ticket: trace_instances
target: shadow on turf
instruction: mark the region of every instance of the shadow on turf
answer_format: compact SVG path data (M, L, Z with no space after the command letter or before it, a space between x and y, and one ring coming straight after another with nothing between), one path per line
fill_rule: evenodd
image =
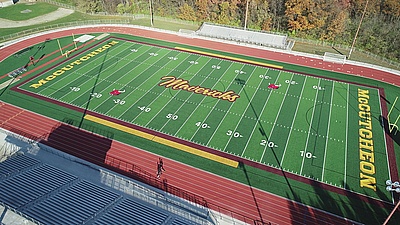
M269 138L266 133L265 130L260 122L259 117L244 87L245 87L246 81L242 79L238 78L235 78L235 81L240 85L243 87L243 93L245 94L246 98L249 102L250 107L252 110L259 126L259 130L261 134L265 139L268 143L269 142ZM282 173L290 190L295 197L294 192L290 184L285 172L281 166L281 163L278 158L275 152L274 147L267 147L271 149L271 151L273 154L278 166Z
M318 198L306 196L304 197L296 194L296 198L300 202L308 202L308 199L315 199L317 200L312 200L306 205L311 205L322 210L337 215L342 215L337 217L339 218L343 217L352 220L361 224L382 224L388 215L390 213L380 205L376 204L375 200L369 198L365 198L360 195L355 195L350 192L346 195L341 195L335 194L324 188L319 181L314 181L312 184L313 191L306 194L311 195L316 195ZM338 221L334 221L330 218L326 217L317 210L313 208L309 208L306 210L293 202L289 202L289 206L292 212L297 212L296 215L292 214L292 224L337 224ZM395 224L399 216L394 217L389 224ZM384 194L377 188L378 195ZM346 185L346 190L351 190L350 186ZM349 222L342 224L355 224L349 221Z
M396 128L398 127L393 127L393 129L390 133L389 124L387 118L383 117L384 116L379 116L379 120L381 121L381 125L384 129L387 134L400 146L400 131Z

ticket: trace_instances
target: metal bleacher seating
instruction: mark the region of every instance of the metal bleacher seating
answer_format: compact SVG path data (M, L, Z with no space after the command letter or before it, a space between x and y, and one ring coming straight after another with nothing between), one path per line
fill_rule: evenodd
M204 225L209 224L208 216L202 214L203 206L196 210L196 206L185 202L179 203L178 198L166 195L161 192L155 192L151 190L136 194L136 196L148 193L148 195L137 198L127 193L123 190L112 189L104 180L100 184L96 183L97 177L92 180L83 179L81 173L94 173L89 171L78 171L58 168L54 158L50 160L52 164L47 164L31 155L27 156L22 153L17 153L0 163L0 170L2 174L14 173L0 180L0 205L17 213L24 218L39 224L57 225L62 224L114 224L183 225L199 224ZM125 184L132 182L107 172L107 181L121 182ZM74 167L72 161L67 161L68 167ZM128 193L137 189L129 188ZM152 192L158 195L149 194ZM2 221L0 217L0 225Z
M137 201L133 201L129 199L125 199L96 221L94 224L98 225L121 224L137 224L146 225L163 224L169 216L168 214L160 210L155 209L154 207L150 207Z
M291 41L287 41L287 35L283 35L279 34L269 33L261 31L246 29L239 28L213 24L207 23L203 23L202 25L196 33L197 35L221 39L246 43L277 48L282 49L288 49L292 47Z
M1 201L14 208L17 209L39 198L44 195L49 193L58 188L66 184L76 178L76 177L54 167L47 165L43 165L32 169L12 177L0 183L0 201Z
M26 210L26 214L35 218L45 224L83 224L94 217L105 208L116 201L121 196L111 191L86 181L81 181L63 191L58 193Z
M24 170L40 163L41 162L33 158L26 156L22 154L18 155L18 154L9 158L2 163L0 163L0 180L7 179L7 177L12 176L10 175L16 174Z

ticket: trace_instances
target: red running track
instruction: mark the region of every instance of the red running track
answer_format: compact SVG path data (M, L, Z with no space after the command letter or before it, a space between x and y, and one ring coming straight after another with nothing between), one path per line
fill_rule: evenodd
M163 176L170 184L204 197L210 203L210 207L216 209L216 206L220 206L219 211L229 210L247 217L277 224L352 224L352 222L321 211L268 193L227 179L165 158L164 162L167 171ZM109 26L111 27L97 27L83 28L66 31L60 31L21 41L2 49L1 61L8 56L31 45L42 42L48 38L52 39L65 36L70 36L71 34L100 33L112 32L136 35L173 42L240 54L295 64L364 76L374 79L380 80L400 86L400 80L397 75L383 72L378 70L349 65L342 65L325 62L319 60L282 53L277 53L259 49L252 49L242 46L234 46L227 44L198 39L194 39L174 35L134 28ZM57 121L2 103L1 105L0 126L11 130L15 129L31 136L49 138L48 134L56 127L61 124ZM108 150L105 154L133 162L146 171L156 171L155 166L158 156L115 141L108 143L97 142L93 143L88 142L77 145L70 144L77 140L70 140L68 147L81 154L85 158L95 155L85 155L83 150L103 148ZM51 140L58 140L67 139L74 136L71 134ZM61 147L66 143L49 143Z
M254 219L262 220L276 224L313 224L317 225L326 224L353 224L352 222L316 209L283 198L213 174L189 166L169 159L164 159L164 164L167 171L161 177L167 179L168 183L180 188L196 194L205 198L209 204L210 208L225 213L234 212L238 214L233 216L239 219L244 219L241 215ZM46 144L62 149L69 148L70 152L87 157L95 158L94 162L103 163L98 160L105 158L97 158L99 149L107 149L107 155L134 163L144 170L156 173L155 163L158 159L158 156L122 143L115 141L109 143L102 141L90 141L77 143L75 128L65 129L63 133L51 134L54 128L60 127L60 122L31 112L23 109L0 102L0 127L13 131L23 133L27 135L31 138L44 138ZM58 138L53 136L58 134ZM58 139L57 143L53 142ZM80 136L82 140L82 132Z
M117 33L128 34L166 41L175 43L184 44L222 51L266 59L298 65L316 68L364 77L381 81L395 85L400 87L400 80L398 75L376 69L353 65L343 64L345 65L328 62L318 59L295 55L288 53L275 52L257 48L252 48L244 46L218 42L194 38L189 38L177 35L129 27L104 26L100 27L92 27L75 29L60 31L31 38L32 39L23 40L19 42L1 49L2 53L0 56L0 62L10 55L31 45L45 41L47 37L51 39L67 36L71 36L71 33L77 34L98 33Z

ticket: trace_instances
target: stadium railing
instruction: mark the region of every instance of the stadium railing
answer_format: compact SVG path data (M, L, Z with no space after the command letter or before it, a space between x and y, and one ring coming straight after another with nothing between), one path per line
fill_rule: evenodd
M23 214L25 213L20 212L13 208L7 205L2 202L0 202L0 205L4 207L5 209L10 211L19 216L37 225L44 225L44 224L32 218L27 215ZM3 224L2 222L1 224Z
M130 20L129 19L117 20L110 19L108 20L98 20L78 21L70 22L44 26L25 30L20 32L15 33L3 36L0 37L0 43L5 42L9 40L13 40L30 35L39 33L47 31L63 28L81 26L87 25L108 24L129 24Z

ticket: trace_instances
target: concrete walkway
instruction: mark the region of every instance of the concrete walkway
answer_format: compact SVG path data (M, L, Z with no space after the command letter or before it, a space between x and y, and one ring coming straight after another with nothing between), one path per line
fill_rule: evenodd
M55 11L41 16L39 16L28 20L22 21L14 21L0 18L0 28L7 28L20 27L27 26L44 23L50 21L58 19L69 15L73 13L75 11L74 10L62 8L60 8Z

